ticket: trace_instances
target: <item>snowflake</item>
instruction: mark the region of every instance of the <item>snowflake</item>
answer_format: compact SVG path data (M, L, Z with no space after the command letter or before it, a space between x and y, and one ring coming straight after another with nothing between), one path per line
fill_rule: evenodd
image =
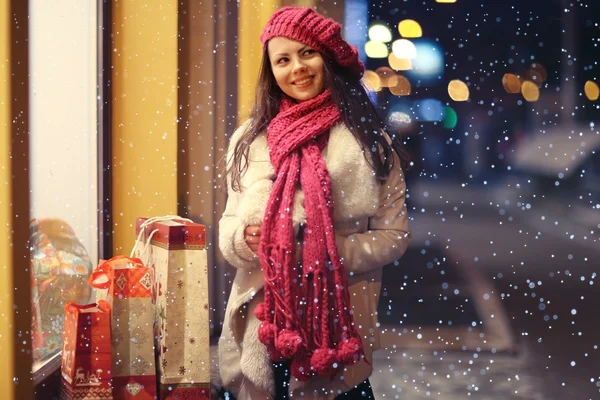
M192 337L192 338L189 339L190 344L195 344L196 340L196 339Z
M183 281L181 280L179 280L177 284L178 288L181 289L183 288Z
M179 370L179 374L182 375L184 375L186 372L186 368L184 366L180 366Z

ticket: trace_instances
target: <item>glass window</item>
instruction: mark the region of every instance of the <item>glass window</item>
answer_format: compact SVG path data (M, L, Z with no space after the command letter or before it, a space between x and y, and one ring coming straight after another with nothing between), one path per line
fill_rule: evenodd
M30 167L31 189L31 232L32 312L33 370L34 374L50 361L59 356L62 346L64 303L71 301L87 303L93 300L93 294L86 281L98 259L97 111L96 107L97 83L97 11L95 2L54 1L30 0L29 46L30 58Z

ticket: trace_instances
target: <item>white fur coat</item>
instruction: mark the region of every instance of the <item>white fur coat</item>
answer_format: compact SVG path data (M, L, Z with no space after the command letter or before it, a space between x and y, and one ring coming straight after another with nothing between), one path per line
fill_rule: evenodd
M344 125L340 124L332 128L328 145L322 153L331 177L334 203L334 225L339 253L350 276L351 300L356 322L366 347L367 358L377 349L379 340L376 313L382 267L400 258L407 246L409 230L404 199L405 189L404 178L398 162L385 184L379 184L357 141ZM252 142L249 157L249 165L241 179L241 193L235 192L229 187L226 209L220 221L219 246L227 261L238 268L227 307L222 336L219 343L219 365L224 385L240 400L270 398L274 393L273 373L266 349L258 340L257 333L260 321L254 317L253 310L262 300L263 279L258 257L245 243L243 233L246 225L261 225L275 174L270 162L266 134L261 134ZM332 398L366 379L371 374L371 366L363 361L348 368L334 380L315 378L304 384L292 378L289 394L296 398L308 397ZM304 222L303 191L297 189L292 219L295 227ZM243 125L232 135L227 159L232 158L232 150L248 125Z

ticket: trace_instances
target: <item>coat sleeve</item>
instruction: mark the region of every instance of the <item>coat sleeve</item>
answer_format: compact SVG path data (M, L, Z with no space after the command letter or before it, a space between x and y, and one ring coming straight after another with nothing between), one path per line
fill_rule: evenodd
M232 265L237 268L248 269L260 267L259 257L255 254L245 242L244 237L245 224L237 213L240 207L241 199L243 194L232 190L230 179L227 179L227 189L228 197L224 212L219 222L219 247L225 259ZM232 136L227 154L227 165L229 165L236 144L245 129L249 125L245 124L236 130Z
M352 234L347 237L336 235L336 239L339 255L343 260L344 266L351 275L365 272L382 267L399 259L407 249L410 235L407 210L405 203L405 196L406 186L404 176L398 156L394 153L394 166L380 193L379 207L376 215L369 218L367 232Z

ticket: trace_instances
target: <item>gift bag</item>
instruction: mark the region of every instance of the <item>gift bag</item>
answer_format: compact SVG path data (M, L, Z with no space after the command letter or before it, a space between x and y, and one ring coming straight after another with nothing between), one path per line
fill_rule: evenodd
M161 399L210 399L209 305L208 300L208 274L205 226L183 219L168 217L148 219L139 218L135 227L139 238L136 242L135 254L154 270L156 299L155 336L158 359L159 390Z
M112 311L111 329L112 341L112 380L113 392L115 399L153 400L157 398L153 324L154 310L152 299L152 290L154 282L153 271L145 266L139 259L119 256L106 261L102 261L90 277L89 284L97 289L97 297L107 301L111 305Z
M72 302L65 305L64 312L65 317L64 324L63 345L61 371L62 378L60 400L78 399L93 400L102 400L113 399L111 384L111 320L110 316L111 308L107 302L100 301L92 304L80 305Z

